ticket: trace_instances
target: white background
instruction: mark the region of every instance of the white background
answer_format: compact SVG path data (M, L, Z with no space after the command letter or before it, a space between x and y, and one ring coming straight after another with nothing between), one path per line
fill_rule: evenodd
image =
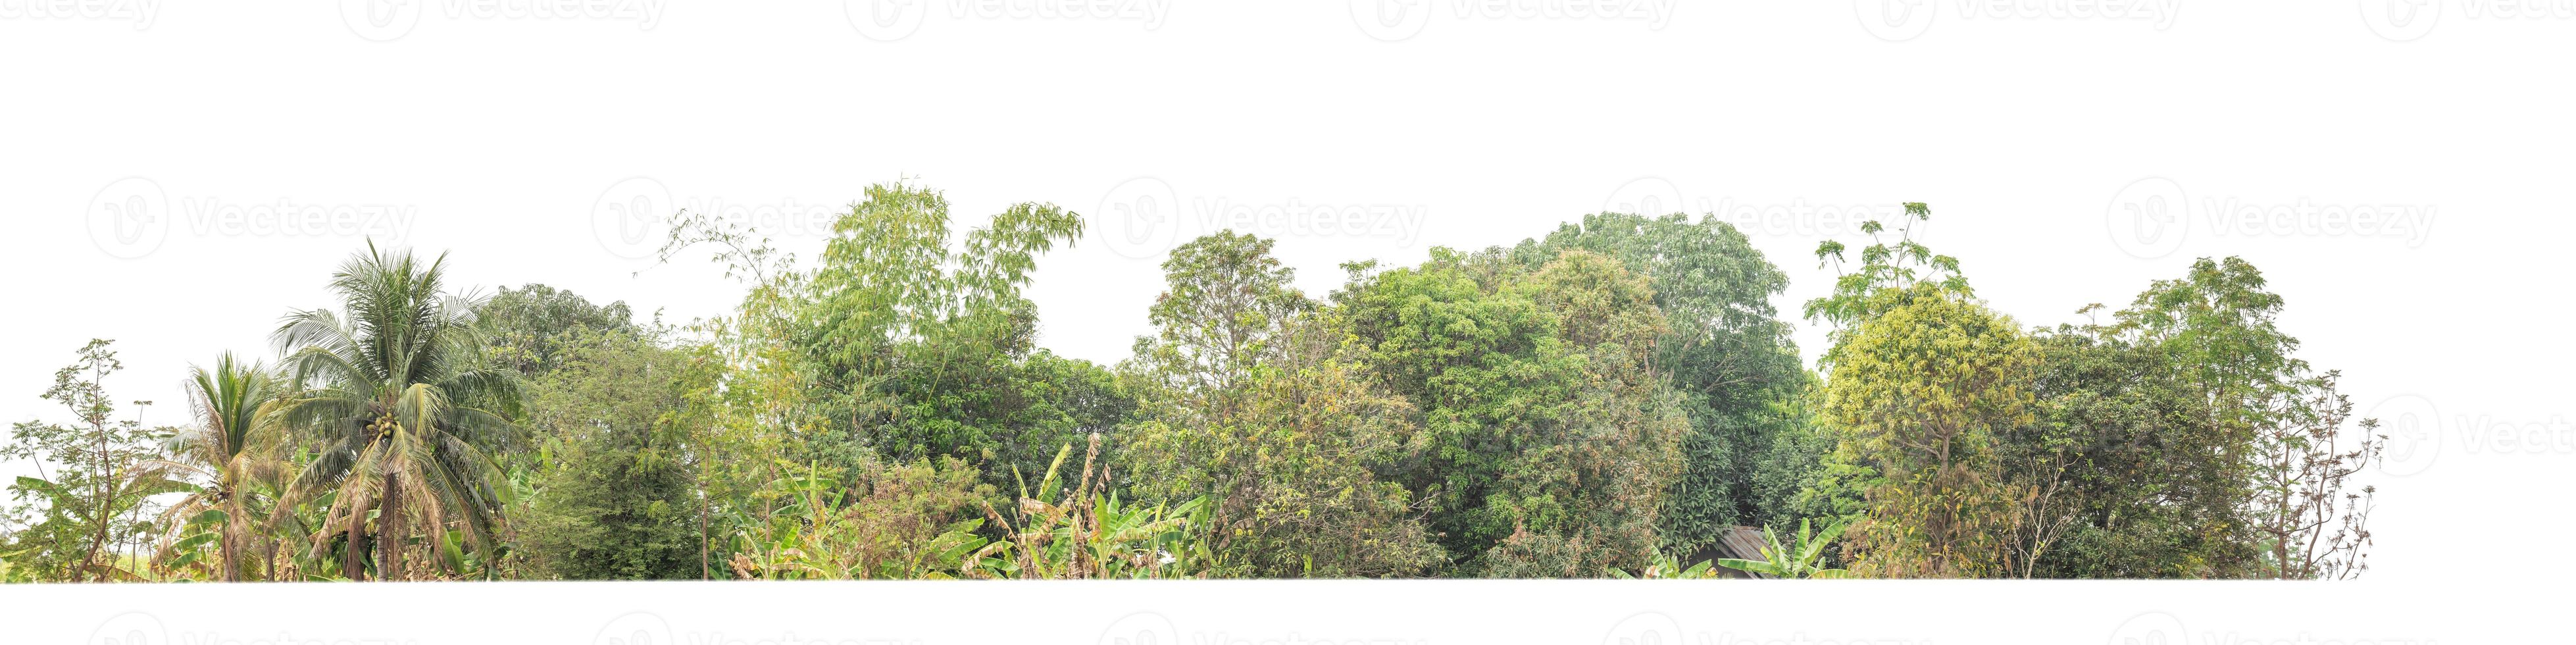
M2372 572L2343 585L1942 583L1812 587L1266 583L1062 593L1025 587L528 585L411 587L356 596L325 586L230 588L211 606L202 588L0 589L0 612L41 617L43 633L78 639L125 609L151 610L170 632L259 640L277 623L204 610L359 602L387 622L323 622L312 638L505 636L576 642L625 609L748 638L782 601L833 609L792 618L823 626L851 605L914 630L830 632L836 638L1056 635L1082 643L1126 611L1161 610L1189 637L1255 638L1587 641L1637 610L1669 611L1692 639L1886 638L1977 642L2013 629L2044 643L2110 637L2140 611L2176 611L2191 637L2393 639L2510 634L2543 618L2523 588L2564 575L2566 466L2576 465L2562 253L2570 236L2576 1L2403 0L2235 3L2026 0L2000 7L1949 0L1706 4L1419 0L1283 3L898 0L772 4L665 0L565 5L424 0L233 4L0 0L0 258L11 339L0 347L0 421L65 420L39 393L86 339L113 338L129 370L110 381L120 399L156 399L146 423L180 423L180 375L226 349L267 356L266 334L289 308L331 305L323 282L366 238L448 255L456 280L486 289L538 281L677 322L724 313L741 292L698 254L657 268L645 215L684 207L759 223L801 256L817 252L832 213L872 183L908 178L946 191L961 227L1019 201L1053 202L1090 216L1090 236L1041 260L1042 346L1104 363L1123 358L1159 285L1159 253L1228 214L1257 215L1237 228L1273 238L1312 295L1339 285L1341 261L1419 262L1430 248L1511 244L1593 211L1645 209L1768 218L1740 223L1793 284L1776 302L1787 319L1831 280L1808 256L1814 245L1906 200L1932 204L1931 247L1960 258L1982 297L2030 326L2074 322L2085 303L2120 304L2201 256L2244 256L2289 300L2281 324L2399 437L2380 487ZM502 607L500 622L390 619L461 603ZM1070 631L993 618L1032 607ZM1812 360L1822 331L1803 324L1797 340ZM277 212L351 218L277 225Z

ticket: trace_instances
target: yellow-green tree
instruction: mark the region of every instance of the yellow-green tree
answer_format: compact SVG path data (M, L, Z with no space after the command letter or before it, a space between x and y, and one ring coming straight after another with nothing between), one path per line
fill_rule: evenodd
M1852 329L1838 349L1821 399L1820 420L1838 441L1832 460L1870 470L1861 486L1869 511L1854 536L1856 573L1894 577L1983 577L2004 571L2009 565L2008 542L2026 487L2008 484L1996 454L1997 437L2031 420L2031 397L2026 386L2038 361L2033 345L2013 321L1959 294L1928 285L1884 292L1877 297L1902 303L1871 308L1879 313Z

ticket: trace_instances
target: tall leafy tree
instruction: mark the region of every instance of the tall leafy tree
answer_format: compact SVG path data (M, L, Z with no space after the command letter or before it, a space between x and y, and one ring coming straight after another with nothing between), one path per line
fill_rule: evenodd
M2133 468L2116 458L2092 462L2117 468L2090 477L2112 483L2096 487L2091 501L2100 507L2075 519L2064 575L2107 576L2274 577L2283 572L2280 534L2300 534L2301 510L2339 510L2341 500L2306 505L2295 491L2311 486L2339 490L2352 463L2371 459L2368 431L2357 442L2340 431L2345 415L2329 379L2319 380L2295 353L2300 343L2277 326L2285 302L2251 263L2231 257L2196 259L2181 277L2156 281L2104 325L2087 333L2128 367L2112 378L2095 378L2074 388L2082 392L2127 393L2136 431L2096 439L2097 444L2133 449L2140 464ZM2104 409L2079 396L2066 409L2099 414ZM2321 575L2322 565L2291 576Z
M1933 254L1914 230L1932 215L1926 203L1907 203L1893 231L1887 223L1873 219L1859 225L1867 243L1856 252L1839 239L1820 242L1814 253L1819 268L1832 268L1837 274L1829 294L1806 301L1802 309L1805 320L1827 325L1830 344L1817 360L1819 367L1829 370L1860 325L1891 308L1902 305L1918 294L1973 296L1973 292L1954 257ZM1776 506L1802 517L1831 516L1831 521L1856 526L1867 516L1866 490L1879 476L1872 466L1836 456L1843 438L1821 415L1822 394L1829 383L1822 377L1812 377L1802 401L1776 408L1775 418L1793 425L1775 435L1773 447L1782 457L1765 461L1758 475ZM1855 530L1847 536L1855 539L1866 534Z
M832 397L819 392L800 324L812 275L796 269L794 255L780 251L754 226L701 214L680 213L673 218L670 238L658 254L665 263L691 248L713 247L712 260L724 267L725 276L743 282L749 288L732 315L697 321L689 329L708 341L679 347L690 359L690 376L671 423L686 429L694 485L703 503L698 505L698 560L701 579L722 575L739 533L772 527L780 496L765 493L805 459L823 453L812 446L817 442L848 443L851 435L825 407Z
M799 313L803 357L828 395L822 406L848 442L824 448L865 447L900 463L951 455L984 466L996 485L1005 483L1012 468L1039 468L1055 448L1019 439L1031 432L1061 434L1065 426L1033 428L1014 424L1039 390L1014 378L1034 348L1036 307L1021 295L1041 254L1080 237L1080 217L1051 205L1025 203L1012 206L966 236L961 249L950 249L948 202L938 191L892 183L867 188L867 198L840 219L809 282L811 302ZM817 454L842 464L858 464L854 454Z
M2178 455L2203 485L2182 495L2183 503L2192 505L2199 529L2220 536L2223 544L2244 545L2240 548L2204 551L2199 575L2234 577L2262 575L2253 536L2242 532L2257 523L2237 516L2251 507L2264 429L2292 423L2271 402L2293 400L2310 367L2294 355L2300 341L2279 330L2276 320L2285 303L2251 263L2231 256L2222 260L2197 259L2181 278L2156 281L2116 316L2118 331L2163 360L2166 375L2192 403L2178 410L2190 415L2170 422L2167 432L2188 442L2192 452Z
M964 248L951 248L947 200L933 189L884 183L839 219L819 263L805 271L749 227L698 216L681 215L663 257L700 245L716 246L715 259L752 287L736 315L700 326L715 341L701 350L725 366L713 387L693 388L687 396L693 451L707 455L758 455L763 459L698 458L698 478L709 499L701 558L721 570L729 534L746 533L750 543L779 545L777 513L800 503L776 483L797 475L853 477L885 464L964 463L992 490L1016 488L1015 473L1040 473L1058 450L1081 435L1114 427L1134 407L1114 377L1095 364L1034 349L1035 309L1017 290L1026 285L1039 255L1080 235L1080 217L1049 205L1017 204L965 236Z
M1655 340L1668 330L1645 279L1598 253L1571 250L1533 272L1519 270L1497 250L1471 256L1439 248L1425 265L1368 274L1366 265L1353 265L1353 282L1334 296L1336 317L1388 388L1415 404L1431 445L1422 462L1404 470L1402 481L1437 504L1431 520L1445 548L1461 557L1464 570L1495 576L1596 576L1614 569L1640 568L1653 556L1663 493L1678 475L1688 420L1649 366Z
M1137 363L1162 391L1205 398L1183 409L1201 410L1215 416L1230 415L1236 397L1265 360L1277 354L1293 319L1316 305L1292 285L1294 273L1271 255L1272 240L1222 230L1175 248L1163 264L1166 286L1147 313L1158 335L1137 339Z
M479 299L446 291L443 256L425 262L408 252L384 252L371 245L335 273L329 287L343 299L343 310L316 309L291 312L272 336L299 388L283 409L289 423L311 434L319 452L290 484L290 500L301 501L326 490L332 491L326 531L315 538L314 551L322 553L334 533L343 537L342 576L362 578L361 543L373 518L378 576L388 579L408 578L403 559L415 533L425 531L432 545L444 544L451 530L460 530L482 553L492 554L494 524L509 490L491 452L513 440L520 429L508 420L519 404L517 371L486 358L471 313Z
M1797 520L1766 501L1754 480L1778 434L1792 425L1777 415L1775 407L1801 394L1805 379L1787 323L1779 319L1769 298L1785 291L1789 279L1732 226L1711 216L1695 222L1680 213L1659 217L1602 212L1568 224L1541 239L1525 241L1511 251L1512 259L1534 271L1568 250L1584 250L1610 257L1650 281L1655 306L1665 314L1670 330L1655 342L1653 361L1690 416L1692 431L1685 445L1685 472L1668 493L1660 534L1670 548L1686 552L1708 548L1725 531L1739 524Z
M150 472L145 463L157 456L154 439L170 433L145 427L139 419L141 408L150 402L136 401L136 419L118 419L119 411L105 385L106 378L124 367L107 339L94 339L79 350L77 362L56 371L53 384L42 396L63 406L77 421L66 425L27 421L14 425L10 443L0 449L0 458L35 461L38 474L18 477L10 487L11 496L33 514L0 551L0 559L38 579L65 581L107 581L139 577L122 555L140 551L139 540L149 534L152 496L184 489Z
M1182 245L1164 264L1167 288L1148 313L1159 334L1137 341L1137 357L1129 366L1144 404L1144 419L1125 429L1125 458L1136 489L1158 499L1185 500L1206 496L1211 500L1208 542L1243 573L1265 577L1405 576L1431 570L1443 561L1410 491L1378 476L1412 460L1421 448L1411 405L1375 386L1328 326L1302 317L1314 304L1291 286L1293 273L1270 255L1270 240L1222 231Z
M1829 370L1814 402L1820 431L1835 444L1802 493L1807 508L1840 510L1857 523L1849 534L1855 573L1896 577L1985 577L2011 571L2015 532L2028 509L2024 486L2007 474L1998 451L2001 438L2032 421L2030 383L2039 358L2028 337L2010 319L1979 304L1955 257L1934 254L1915 230L1931 218L1928 204L1907 203L1896 228L1872 219L1859 228L1868 239L1854 263L1844 242L1828 240L1814 252L1820 264L1833 266L1839 274L1830 294L1807 302L1805 316L1832 325L1832 346L1819 361Z
M2008 319L1969 300L1923 285L1896 307L1873 307L1878 313L1845 337L1822 395L1819 415L1839 441L1833 459L1868 469L1864 486L1869 516L1859 527L1857 572L1894 577L1983 577L2005 573L2011 564L2007 542L2021 515L2024 490L2007 481L1997 454L1998 437L2031 421L2029 383L2037 356L2025 335Z

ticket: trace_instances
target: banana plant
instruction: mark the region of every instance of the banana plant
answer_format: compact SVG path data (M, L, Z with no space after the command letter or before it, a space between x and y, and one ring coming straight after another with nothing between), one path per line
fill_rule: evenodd
M223 536L223 530L229 519L223 508L208 508L183 521L156 553L154 566L166 579L174 581L220 580L223 573L214 569L213 564L220 561L225 554L215 548Z
M1611 569L1611 577L1619 579L1712 579L1722 577L1712 561L1702 561L1695 564L1685 564L1679 558L1669 554L1657 553L1647 567L1637 574L1632 574L1624 570Z
M842 579L867 578L866 572L853 570L853 564L829 552L830 543L823 534L829 533L845 497L838 475L825 472L818 462L789 467L787 475L771 480L761 490L760 495L776 500L766 517L737 534L733 566L739 576L769 579Z
M1043 579L1071 578L1128 579L1203 577L1214 559L1193 528L1207 526L1208 514L1205 496L1171 506L1130 504L1114 493L1102 493L1110 481L1105 468L1096 468L1100 442L1095 434L1073 490L1066 490L1061 468L1070 454L1071 444L1060 449L1034 493L1023 482L1015 522L989 506L986 513L1006 538L979 547L962 564L960 573L965 577Z
M1776 533L1766 526L1764 533L1767 543L1762 549L1763 560L1724 558L1714 560L1719 566L1764 576L1780 578L1810 578L1821 579L1850 577L1846 570L1821 568L1825 547L1831 544L1847 526L1838 522L1818 533L1811 533L1809 522L1802 519L1795 545L1784 544Z

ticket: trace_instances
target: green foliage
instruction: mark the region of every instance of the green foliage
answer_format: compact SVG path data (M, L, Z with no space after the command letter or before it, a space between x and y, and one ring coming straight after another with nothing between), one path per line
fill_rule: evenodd
M890 467L870 463L855 471L847 484L818 465L808 465L787 477L771 482L761 495L774 501L765 524L738 534L730 567L739 577L761 579L902 579L945 578L969 568L971 555L989 543L975 533L983 521L974 517L980 504L994 495L990 487L977 483L977 472L960 460L946 457L935 465L926 462Z
M1770 519L1762 526L1785 531L1788 518L1832 518L1847 524L1863 518L1866 504L1859 491L1845 482L1854 473L1829 459L1837 443L1835 437L1818 424L1809 394L1822 388L1821 382L1812 374L1807 375L1797 397L1771 403L1755 420L1769 427L1770 444L1754 468L1752 485L1754 497Z
M1866 222L1864 247L1825 242L1816 255L1841 275L1804 315L1833 329L1816 371L1805 370L1771 304L1788 280L1730 226L1709 220L1600 213L1509 249L1434 250L1420 266L1346 265L1350 280L1323 302L1303 295L1268 240L1226 231L1185 243L1164 263L1167 291L1145 312L1154 329L1115 370L1038 348L1038 311L1024 296L1040 255L1080 237L1080 216L1038 203L1013 206L953 241L945 197L923 186L871 186L807 270L748 225L681 212L662 259L702 247L748 290L734 312L672 329L537 283L484 299L446 288L444 262L367 248L332 277L339 308L291 312L274 335L282 368L225 354L186 382L192 415L184 427L148 429L102 385L120 366L106 341L93 341L45 394L76 421L20 423L0 457L36 462L0 515L0 581L486 579L1013 579L1271 577L2049 577L2350 578L2366 570L2376 490L2364 474L2386 445L2373 420L2353 421L2336 372L2313 373L2276 322L2284 301L2240 258L2200 260L2102 321L2028 331L1973 297L1957 261L1921 243L1928 206L1907 203L1901 228ZM1746 523L1765 527L1762 559L1699 561L1720 537Z
M491 346L486 350L492 360L516 367L522 374L531 376L558 366L566 350L606 333L641 333L633 320L633 314L623 301L597 306L569 291L540 284L528 284L516 290L504 286L474 309L475 322Z
M1830 295L1810 300L1803 309L1806 319L1824 322L1846 330L1890 308L1902 304L1915 293L1936 293L1968 298L1974 295L1955 257L1934 254L1917 237L1915 228L1928 222L1931 212L1927 204L1911 202L1904 204L1905 218L1891 234L1884 222L1869 220L1859 228L1871 243L1861 248L1859 266L1847 268L1846 244L1831 239L1821 243L1815 252L1820 267L1833 266L1838 274Z

